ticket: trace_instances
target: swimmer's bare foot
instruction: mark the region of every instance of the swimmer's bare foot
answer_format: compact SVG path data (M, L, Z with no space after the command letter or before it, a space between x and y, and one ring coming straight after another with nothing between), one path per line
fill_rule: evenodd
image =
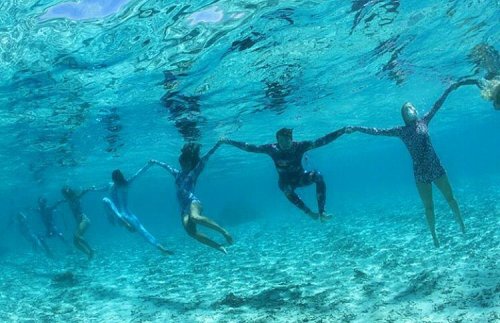
M173 255L174 253L174 252L167 249L161 245L159 245L158 248L163 254L168 255Z
M225 254L227 254L227 251L225 247L221 246L220 247L219 245L218 250L224 253Z
M314 212L310 211L306 213L306 214L314 220L316 220L320 217L319 213Z
M231 244L229 245L233 244L234 241L231 235L226 231L224 234L224 236L228 244Z
M318 216L320 217L320 221L322 222L326 222L332 219L332 216L331 215L326 213L327 212L323 212Z
M437 248L441 247L440 246L439 240L435 237L433 237L434 246Z

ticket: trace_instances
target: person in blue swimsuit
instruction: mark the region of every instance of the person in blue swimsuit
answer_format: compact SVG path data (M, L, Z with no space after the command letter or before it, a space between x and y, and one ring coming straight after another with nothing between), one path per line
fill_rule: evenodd
M414 174L417 189L424 205L427 220L435 246L439 248L439 241L436 234L434 207L432 193L432 183L435 184L444 196L453 212L462 232L465 233L465 228L458 204L453 194L446 172L439 159L433 147L429 134L428 125L438 111L442 106L450 93L462 86L467 85L473 85L480 86L479 81L472 79L466 79L451 85L442 95L433 106L431 110L425 114L422 118L419 118L416 108L409 101L402 106L401 112L405 125L388 129L384 129L361 127L353 127L353 130L372 135L391 136L400 138L406 146L412 158Z
M128 208L128 191L130 187L138 177L145 173L145 171L149 169L152 164L151 161L135 173L131 178L126 179L121 171L117 169L112 172L112 183L102 188L94 189L97 191L109 191L109 196L102 199L109 217L114 224L114 219L118 220L118 223L126 227L131 232L137 232L143 236L149 243L159 249L163 254L170 255L174 254L157 241L157 239L147 231L136 216Z
M50 206L47 205L47 201L45 197L40 197L38 200L38 208L37 210L46 229L46 238L58 237L65 245L68 245L67 242L62 233L55 224L54 219L54 212L65 200L61 200L57 201L54 205Z
M254 145L225 138L221 139L222 143L231 145L248 152L257 153L263 153L268 155L272 158L279 176L279 187L285 195L287 199L313 219L327 220L332 217L325 212L326 194L326 185L322 175L317 171L307 171L303 168L302 161L304 154L308 151L328 144L335 140L344 134L352 132L349 127L345 127L312 141L303 141L299 142L293 141L292 129L286 128L279 129L276 134L277 143L261 145ZM318 213L312 211L295 192L296 188L301 187L308 186L314 183L316 184L316 192L318 208Z
M226 248L222 245L214 241L197 230L197 225L202 225L221 233L229 244L233 244L233 239L227 231L211 219L203 215L201 202L194 194L195 187L199 176L203 170L207 162L220 145L220 141L205 155L200 158L200 144L194 143L188 143L183 146L179 160L181 170L178 170L165 163L155 160L150 161L160 166L168 171L174 176L177 193L177 197L180 207L183 227L189 235L198 241L204 244L222 252L227 253Z
M83 211L81 205L81 199L84 195L93 189L88 189L82 190L78 192L68 186L64 186L61 191L63 196L65 199L76 222L77 226L76 230L75 230L73 242L76 248L86 254L89 260L93 257L94 253L92 249L88 243L84 240L83 236L87 229L90 224L90 220Z

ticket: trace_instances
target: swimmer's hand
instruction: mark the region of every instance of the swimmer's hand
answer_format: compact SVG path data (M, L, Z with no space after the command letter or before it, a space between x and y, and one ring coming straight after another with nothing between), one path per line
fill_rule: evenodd
M355 130L352 126L348 126L346 127L345 128L345 132L346 134L350 134L356 131Z
M227 144L229 140L228 138L223 136L224 137L220 137L218 142L222 144Z

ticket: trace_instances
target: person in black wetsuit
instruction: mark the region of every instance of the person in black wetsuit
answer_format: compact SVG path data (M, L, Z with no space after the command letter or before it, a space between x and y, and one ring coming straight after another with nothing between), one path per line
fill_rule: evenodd
M181 167L180 171L172 167L165 163L153 160L151 162L160 166L168 171L174 176L178 200L181 211L182 222L185 229L188 234L200 242L224 253L228 253L225 247L209 238L197 230L197 225L202 225L221 233L229 244L233 244L233 239L227 231L211 219L203 215L201 202L194 194L195 187L199 176L210 158L220 145L218 142L207 154L200 158L200 145L195 143L188 143L183 146L179 160Z
M261 145L254 145L225 138L221 139L222 143L231 145L248 152L257 153L264 153L268 155L272 158L279 176L279 187L290 201L313 219L327 220L332 217L325 212L326 192L326 185L321 174L317 171L307 171L303 168L302 161L303 155L309 150L323 146L330 143L342 135L351 132L351 128L345 127L312 141L303 141L299 142L293 141L292 129L286 128L279 129L276 134L277 143ZM309 186L314 183L316 184L316 191L318 207L318 213L312 211L302 200L294 190L299 187Z
M67 202L73 216L76 222L77 226L75 231L74 236L73 242L76 248L86 254L89 260L93 257L94 253L92 249L88 243L84 240L83 236L88 227L90 223L89 219L83 211L81 205L81 198L87 193L93 190L92 188L88 189L82 190L78 192L68 186L64 186L62 189L62 194Z
M41 217L42 222L46 229L46 237L51 238L56 236L66 245L68 245L62 233L56 226L54 222L54 211L66 200L60 200L53 205L48 207L46 198L40 197L38 201L38 208L37 210Z
M402 115L405 125L388 129L384 129L361 127L353 127L353 130L372 135L391 136L400 138L406 146L411 156L413 163L414 176L417 188L425 208L426 216L435 247L439 247L439 241L436 234L434 207L432 193L432 182L436 185L446 199L453 212L462 232L465 233L465 228L458 204L453 195L452 189L445 170L441 164L440 160L433 147L429 136L428 125L438 111L442 106L450 93L462 86L467 85L475 85L480 87L480 81L473 79L466 79L453 84L447 89L433 106L432 109L421 118L419 118L416 108L409 102L405 103L401 110Z

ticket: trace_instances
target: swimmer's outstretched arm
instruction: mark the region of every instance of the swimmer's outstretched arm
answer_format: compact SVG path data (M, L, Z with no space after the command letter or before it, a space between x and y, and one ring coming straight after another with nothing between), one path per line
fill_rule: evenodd
M78 198L80 198L84 196L86 194L92 191L96 191L95 190L93 187L89 187L91 188L82 189L80 193L78 194Z
M151 161L149 161L133 175L126 181L130 184L134 181L140 176L144 174L153 164Z
M157 160L151 160L150 162L153 164L155 164L165 169L170 172L174 176L180 172L176 169L165 163L161 162Z
M209 159L222 144L222 143L223 142L219 141L201 158L201 162L206 163Z
M109 190L112 185L111 183L104 186L100 187L95 187L95 186L91 188L92 191L97 192L104 192Z
M467 79L460 81L453 84L444 91L440 98L436 101L431 109L428 113L426 113L422 119L424 122L429 123L437 112L442 106L450 93L454 91L460 87L466 85L475 85L479 87L480 88L481 86L480 81L475 79Z
M344 127L328 134L313 141L304 141L305 148L308 150L317 148L328 144L335 140L341 136L346 133L350 133L351 132L350 127Z
M196 166L194 170L195 173L199 175L201 173L209 159L221 145L222 143L222 141L218 141L201 159L199 163Z
M49 207L48 208L52 210L53 210L57 209L60 205L66 202L66 199L62 199L62 200L57 201L55 204Z
M228 139L222 139L219 141L223 144L228 144L245 151L255 153L268 153L271 145L268 144L264 145L254 145L243 142L240 142Z
M382 129L369 127L365 127L355 126L356 127L352 127L352 131L358 131L363 133L372 135L389 136L394 136L396 137L400 135L402 127L397 127L386 129Z

